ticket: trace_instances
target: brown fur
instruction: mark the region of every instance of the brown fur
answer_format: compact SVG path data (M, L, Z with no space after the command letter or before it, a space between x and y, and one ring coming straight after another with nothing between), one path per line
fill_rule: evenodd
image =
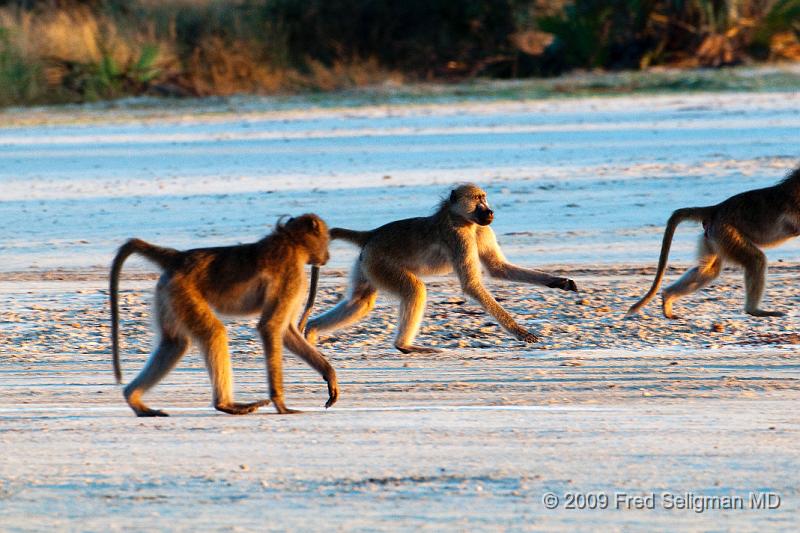
M311 264L314 268L327 262L329 237L325 223L315 215L307 214L278 224L275 231L256 243L232 246L181 251L155 246L138 239L131 239L120 248L112 264L110 280L110 293L112 320L112 348L115 376L120 383L118 288L120 272L125 259L132 254L138 254L157 264L164 271L156 287L155 309L160 341L143 370L124 390L125 399L138 416L167 416L163 411L151 409L142 402L141 395L159 382L177 363L193 341L201 347L212 384L214 408L230 414L247 414L268 403L268 399L245 404L234 402L232 373L225 328L215 313L235 315L261 314L258 329L263 342L268 372L271 400L280 414L292 412L284 404L282 370L282 345L298 355L322 375L328 384L329 396L326 407L332 406L339 396L335 372L324 356L306 341L291 321L298 313L305 281L304 264ZM313 292L308 305L313 303Z
M331 310L311 320L306 331L307 338L314 344L318 333L343 327L361 319L372 309L379 289L386 290L402 299L395 346L403 353L433 351L413 344L424 312L427 289L418 276L429 274L442 274L454 270L465 293L474 299L516 338L525 342L536 342L536 336L517 324L513 317L501 307L481 282L481 264L493 277L575 291L576 287L572 280L552 276L544 272L518 267L507 262L489 225L494 217L488 205L485 192L474 184L456 187L432 216L394 221L371 231L361 232L332 227L330 234L332 239L344 239L361 247L361 252L351 274L351 284L348 297Z
M663 278L673 235L678 224L684 220L701 221L705 230L699 241L698 266L687 271L677 282L663 290L662 310L665 317L673 319L672 306L677 299L705 287L719 275L725 261L731 261L744 267L746 292L745 310L748 314L761 317L782 316L783 312L762 310L760 306L764 291L767 266L766 257L761 249L779 244L800 234L800 167L775 186L740 193L714 206L678 209L670 217L665 232L657 272L650 290L628 310L628 315L635 314L655 296Z

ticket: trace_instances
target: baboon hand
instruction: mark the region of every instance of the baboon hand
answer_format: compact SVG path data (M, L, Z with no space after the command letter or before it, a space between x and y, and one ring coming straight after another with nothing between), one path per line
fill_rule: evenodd
M534 334L524 329L520 329L514 333L515 337L519 340L526 343L534 343L539 341L538 337Z
M328 386L329 397L325 405L325 409L329 408L338 400L339 392L338 384L335 375L326 379Z
M577 284L572 280L568 278L555 278L555 280L547 285L550 288L556 288L567 291L578 292Z

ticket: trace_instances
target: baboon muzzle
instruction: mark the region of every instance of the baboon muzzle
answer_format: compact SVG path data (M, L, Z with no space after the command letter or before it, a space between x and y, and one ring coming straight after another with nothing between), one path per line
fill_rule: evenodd
M477 224L485 226L490 224L493 220L494 215L492 209L477 209L476 212Z

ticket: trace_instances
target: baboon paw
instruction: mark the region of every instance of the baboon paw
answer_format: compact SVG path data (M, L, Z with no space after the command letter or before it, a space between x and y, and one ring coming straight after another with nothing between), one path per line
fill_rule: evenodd
M273 398L272 401L278 414L295 414L300 413L303 411L288 408L282 400Z
M215 408L219 411L234 415L242 415L249 414L256 411L259 408L269 404L271 400L259 400L259 401L247 403L240 403L236 402L232 404L223 404L215 405Z
M777 311L757 310L752 311L746 311L749 315L756 317L781 317L787 315L783 312Z
M328 387L329 397L325 404L325 409L330 408L334 404L335 404L338 399L339 393L338 385L334 382L331 384L329 381Z
M168 417L169 414L161 410L146 408L135 409L135 413L137 417Z
M662 295L662 313L665 318L670 319L678 319L679 317L674 314L672 310L673 308L673 300L669 300Z
M416 353L440 353L441 350L433 348L414 345L394 345L398 350L405 354Z
M285 407L281 408L276 408L276 410L279 414L283 415L292 414L297 414L302 413L302 411Z
M539 341L539 339L534 333L523 331L516 334L515 335L517 339L523 342L528 343L535 343Z
M572 280L568 278L558 278L547 286L550 288L555 288L567 291L578 292L577 284Z

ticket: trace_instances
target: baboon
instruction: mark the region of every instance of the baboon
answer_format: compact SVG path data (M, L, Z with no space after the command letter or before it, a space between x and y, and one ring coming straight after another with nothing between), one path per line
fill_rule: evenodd
M783 180L773 186L737 194L714 206L685 208L674 211L668 221L664 234L657 272L651 288L638 302L629 309L628 315L636 313L655 296L664 276L672 239L677 226L683 221L690 220L702 222L703 233L699 240L698 255L698 266L689 270L677 281L662 292L662 310L665 317L673 319L672 306L677 299L705 287L719 276L726 260L744 267L746 296L745 312L756 317L769 317L784 316L783 312L763 310L760 306L765 286L767 260L760 248L775 246L800 234L800 167Z
M335 404L339 393L335 371L321 353L307 342L293 323L302 302L302 290L305 284L304 264L311 264L315 285L318 266L327 263L329 238L326 223L316 215L306 214L284 222L280 219L273 233L254 243L225 247L201 248L184 251L156 246L137 239L128 240L118 251L111 266L110 289L113 364L116 380L120 384L118 290L120 271L127 257L136 252L164 270L155 289L155 316L160 340L140 374L124 388L124 397L137 416L168 416L162 411L149 408L141 400L142 394L155 385L174 367L193 341L200 345L211 381L214 408L229 414L248 414L272 401L278 413L293 413L284 403L281 348L282 344L320 373L327 383L329 396L325 407ZM234 402L231 364L224 325L214 312L229 315L249 315L261 313L257 328L263 342L269 381L270 399L246 403ZM307 304L313 304L313 291Z
M481 265L495 278L524 282L571 291L577 291L574 281L510 264L501 251L493 231L489 226L494 216L488 204L485 192L473 183L455 187L432 216L395 221L370 231L355 231L333 227L330 232L331 238L346 240L360 247L361 251L352 271L348 296L331 310L311 320L305 332L307 339L314 345L318 333L343 327L362 319L374 306L379 288L386 290L401 299L395 347L403 353L438 351L413 344L423 316L426 299L426 287L418 276L448 273L454 270L465 293L473 298L507 330L519 340L529 343L539 340L534 334L517 324L513 317L500 306L481 281Z

